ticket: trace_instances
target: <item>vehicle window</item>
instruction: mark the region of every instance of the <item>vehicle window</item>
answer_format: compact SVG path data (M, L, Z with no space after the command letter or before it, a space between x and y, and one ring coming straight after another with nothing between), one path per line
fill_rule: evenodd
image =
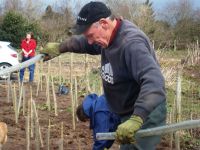
M14 51L17 51L17 49L16 49L10 45L7 46Z

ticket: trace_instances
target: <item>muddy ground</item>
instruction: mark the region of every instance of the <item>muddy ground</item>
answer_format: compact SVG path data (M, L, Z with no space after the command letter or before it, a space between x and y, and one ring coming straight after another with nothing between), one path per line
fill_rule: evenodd
M72 123L71 104L70 95L60 95L62 96L57 95L58 112L58 116L55 117L54 110L48 111L46 104L46 90L39 91L39 96L36 96L36 84L33 84L33 98L36 103L39 116L39 122L41 129L43 142L44 146L40 149L47 149L47 133L48 129L49 119L51 120L50 139L50 144L49 146L51 150L59 149L59 143L61 135L61 122L63 122L64 140L64 150L91 150L93 142L91 129L89 130L89 122L76 122L76 128L77 129L73 130ZM1 121L6 122L8 126L8 139L7 143L3 146L3 150L12 150L16 149L21 150L26 150L26 131L25 127L26 127L25 117L27 114L27 111L24 117L21 110L18 124L15 123L15 115L12 100L11 98L9 103L7 97L7 84L2 81L0 85L0 115ZM169 146L166 141L162 140L164 141L159 145L158 150L167 150ZM26 91L26 103L30 98L30 91L29 93L30 85L27 83L25 83ZM35 138L33 136L31 139L30 149L35 150L36 146ZM115 143L111 149L113 150L117 150L119 146ZM53 106L53 100L51 96L50 99ZM16 81L12 83L19 85ZM79 98L79 102L80 100L83 98Z
M59 143L61 135L61 122L63 122L64 140L64 150L91 150L93 142L91 129L89 131L89 122L76 122L76 128L77 129L73 130L72 123L71 104L70 95L65 95L57 96L58 112L58 116L55 117L54 110L48 111L46 105L46 91L44 90L40 91L38 97L36 97L36 84L33 84L33 99L35 100L37 107L39 118L39 122L41 129L44 147L40 149L47 149L47 133L48 129L49 119L51 120L50 139L50 143L49 147L53 150L55 149L59 149ZM25 117L20 110L20 115L18 124L15 123L15 115L12 100L11 98L9 103L7 97L7 85L1 81L0 86L0 115L1 121L7 123L8 127L8 139L7 143L3 146L3 150L12 150L16 149L21 150L26 150L26 132L25 128L26 126ZM26 89L26 102L30 97L29 90L30 86L27 82L25 85ZM36 148L35 140L34 136L31 140L30 149L35 150ZM118 149L118 145L116 143L112 149ZM53 106L53 101L52 97L51 95L50 99ZM17 87L18 82L15 82ZM81 98L78 99L81 100Z

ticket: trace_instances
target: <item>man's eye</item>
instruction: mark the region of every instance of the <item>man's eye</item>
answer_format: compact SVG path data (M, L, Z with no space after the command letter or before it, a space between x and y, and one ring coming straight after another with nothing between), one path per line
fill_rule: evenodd
M91 34L86 36L89 38L92 38L92 35Z

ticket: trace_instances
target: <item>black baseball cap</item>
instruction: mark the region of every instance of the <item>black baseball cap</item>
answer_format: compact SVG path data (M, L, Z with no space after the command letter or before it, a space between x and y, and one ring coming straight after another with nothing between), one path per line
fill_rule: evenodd
M74 34L81 34L87 30L92 24L93 23L101 19L102 18L106 18L110 16L111 15L111 11L104 3L96 1L94 2L92 1L83 6L79 13L77 18L76 23L72 29L71 32Z

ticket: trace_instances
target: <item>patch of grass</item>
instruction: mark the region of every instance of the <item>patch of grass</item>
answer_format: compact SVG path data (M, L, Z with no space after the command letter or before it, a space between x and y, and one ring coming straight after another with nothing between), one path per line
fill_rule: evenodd
M168 58L173 59L171 58L177 59L181 59L186 57L188 52L187 50L178 50L176 51L168 49L168 50L157 51L161 56L162 58L166 58L166 59Z
M200 71L199 73L200 67L200 65L198 64L194 65L196 66L187 66L184 68L184 72L183 73L185 79L186 77L186 79L196 83L200 83L200 77L199 79Z
M41 111L48 110L48 106L45 102L44 104L37 104L37 106L36 106L38 110L43 110ZM54 109L53 104L50 105L51 111L55 110Z
M190 133L187 131L183 133L185 134L183 135L181 135L181 149L185 150L189 150L194 149L194 150L197 149L195 150L199 149L200 143L200 139L192 137Z
M67 112L72 113L72 107L70 106L69 105L66 109Z

